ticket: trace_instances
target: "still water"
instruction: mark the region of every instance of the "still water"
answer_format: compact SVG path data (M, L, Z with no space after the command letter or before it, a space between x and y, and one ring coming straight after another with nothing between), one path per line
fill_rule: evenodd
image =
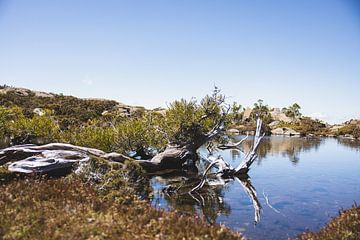
M301 233L306 230L318 230L322 227L343 208L350 208L355 202L360 203L360 141L356 141L326 138L313 139L293 137L269 137L264 139L259 150L259 156L249 172L249 179L231 179L225 185L209 186L201 192L189 195L188 190L199 182L198 178L185 175L152 178L151 182L155 192L154 197L152 201L154 205L167 209L175 209L183 213L196 214L210 222L220 223L234 230L241 232L249 239L287 239ZM215 152L222 155L226 161L236 167L242 159L242 153L233 149ZM246 152L250 148L251 138L243 144L242 150ZM169 186L176 190L171 194L162 190ZM201 149L201 155L207 155L206 149ZM257 207L262 207L258 212Z

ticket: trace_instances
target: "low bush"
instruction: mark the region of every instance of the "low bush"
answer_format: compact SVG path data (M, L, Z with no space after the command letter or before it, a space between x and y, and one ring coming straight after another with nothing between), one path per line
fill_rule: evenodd
M326 124L319 120L315 119L316 120L309 118L311 117L301 117L298 121L290 123L282 122L276 127L283 128L290 128L295 130L296 131L300 132L300 134L305 136L305 135L309 134L322 135L326 134L328 130L326 126Z
M12 121L8 124L8 130L14 143L18 144L25 143L49 143L54 141L58 141L60 136L60 130L59 126L55 120L49 115L46 114L42 116L35 115L30 118L24 117L26 116L21 115L16 119Z
M23 114L23 110L18 107L5 108L7 107L0 106L0 137L3 139L7 137L11 138L14 144L33 143L46 143L54 141L59 140L60 134L60 130L59 126L51 114L51 111L45 110L43 116L35 115L31 117L27 117Z
M117 135L115 131L112 127L106 127L98 126L96 121L90 121L90 122L81 127L73 127L67 130L62 133L62 141L67 142L72 144L86 147L95 148L102 150L106 152L111 152L117 149L115 144Z
M338 129L337 135L346 135L348 134L354 136L356 138L360 138L360 125L353 124L349 124L342 127L343 128Z

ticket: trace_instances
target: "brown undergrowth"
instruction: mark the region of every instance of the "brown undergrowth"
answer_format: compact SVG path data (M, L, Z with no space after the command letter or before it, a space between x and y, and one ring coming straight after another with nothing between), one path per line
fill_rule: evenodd
M195 217L181 215L176 212L166 212L154 208L147 202L142 200L120 187L117 190L116 198L104 196L95 186L88 183L76 176L53 179L42 179L38 177L33 177L14 180L6 183L2 182L0 186L0 239L134 239L241 239L240 235L231 231L220 225L208 225L202 220Z

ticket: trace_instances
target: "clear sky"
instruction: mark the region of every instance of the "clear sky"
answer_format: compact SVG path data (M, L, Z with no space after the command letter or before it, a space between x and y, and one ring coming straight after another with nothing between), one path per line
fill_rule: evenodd
M68 0L56 1L42 0L0 0L0 84L4 84L83 97L96 97L114 99L127 104L143 105L149 108L164 106L175 99L196 97L200 98L211 91L215 83L229 97L229 101L236 101L245 106L250 106L259 98L271 106L284 107L296 102L302 107L302 112L332 123L360 117L360 0L289 0L283 1L217 0L173 0L85 1Z

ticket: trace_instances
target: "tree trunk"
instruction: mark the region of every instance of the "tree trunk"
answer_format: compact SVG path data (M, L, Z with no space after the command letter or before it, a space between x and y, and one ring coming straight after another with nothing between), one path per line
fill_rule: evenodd
M106 153L100 150L96 149L77 146L69 144L59 143L52 143L49 144L38 146L30 144L24 145L20 145L7 148L0 151L0 166L10 162L8 168L10 171L26 173L45 173L60 170L72 168L75 164L88 161L91 156L101 157L107 160L122 163L126 160L132 160L128 157L118 153Z

